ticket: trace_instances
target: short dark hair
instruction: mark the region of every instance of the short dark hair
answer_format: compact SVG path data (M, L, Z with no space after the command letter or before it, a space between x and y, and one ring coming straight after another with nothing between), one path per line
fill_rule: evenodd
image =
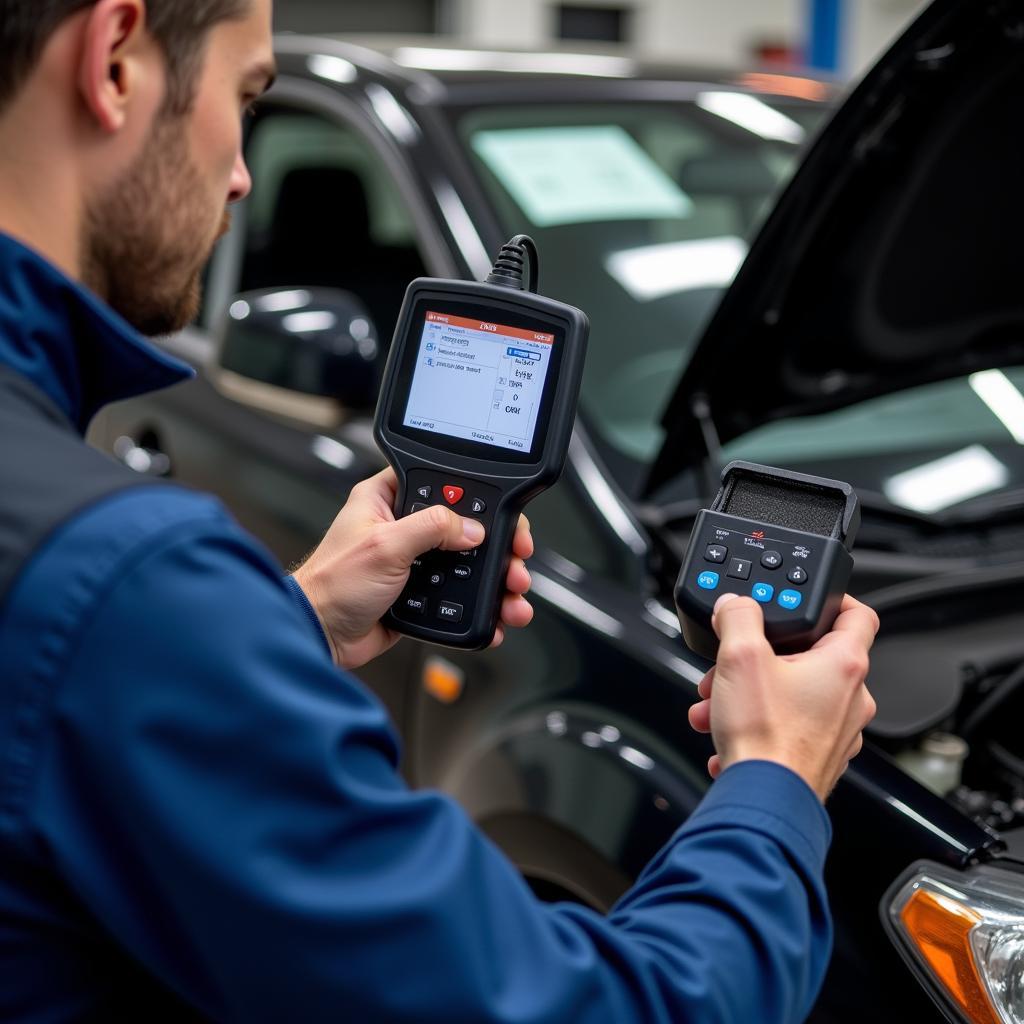
M145 0L147 28L164 52L168 68L167 108L181 114L189 109L194 96L196 76L203 60L205 36L217 23L241 16L249 7L251 0ZM94 4L97 0L0 0L0 111L12 100L26 80L52 34L68 17Z

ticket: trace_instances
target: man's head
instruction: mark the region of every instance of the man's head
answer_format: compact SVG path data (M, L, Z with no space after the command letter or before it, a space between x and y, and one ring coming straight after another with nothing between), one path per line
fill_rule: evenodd
M181 113L187 109L194 95L195 79L208 31L217 23L242 16L250 5L249 0L150 0L145 4L147 29L162 49L169 71L168 104ZM0 111L31 72L51 35L69 17L96 4L96 0L0 0L0 53L4 57L0 69Z
M61 262L140 329L153 335L180 328L195 315L201 269L224 226L226 205L246 195L251 184L240 153L242 113L265 90L273 75L270 35L270 0L0 0L0 190L8 194L7 208L0 199L0 230L10 230ZM63 219L50 215L44 188ZM68 237L68 219L74 220L74 238Z

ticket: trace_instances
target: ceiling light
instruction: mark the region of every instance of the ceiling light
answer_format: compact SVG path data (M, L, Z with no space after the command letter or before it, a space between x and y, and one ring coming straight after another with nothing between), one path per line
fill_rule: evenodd
M393 55L395 61L404 66L427 70L478 71L500 71L518 73L565 74L604 77L633 77L636 67L634 60L620 57L556 52L536 53L415 47L404 47L396 50Z
M339 57L325 54L315 54L308 57L307 64L308 69L315 75L326 80L341 84L353 83L359 75L356 66L349 61Z
M308 290L290 290L273 292L260 296L253 302L259 312L284 312L306 306L310 303L312 297Z
M328 331L336 327L338 323L338 316L329 310L312 310L306 312L292 313L282 319L281 326L288 332L298 334Z
M355 454L351 449L334 439L319 434L313 439L311 447L314 455L325 463L335 468L343 470L347 469L355 462Z
M731 122L767 140L799 144L803 142L806 136L805 129L793 119L770 106L759 98L744 93L715 91L699 93L696 104L706 111Z
M739 237L724 236L634 248L613 253L604 260L607 271L638 302L651 301L672 294L703 288L725 288L731 283L747 254L747 244Z
M1024 445L1024 396L1002 370L996 369L974 373L969 378L970 387L1002 423L1017 442Z

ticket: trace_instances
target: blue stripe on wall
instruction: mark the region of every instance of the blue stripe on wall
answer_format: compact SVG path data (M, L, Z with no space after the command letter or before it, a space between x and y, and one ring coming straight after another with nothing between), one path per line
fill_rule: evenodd
M843 0L809 0L809 33L807 62L810 67L821 71L834 72L839 70L841 61L840 49L843 14Z

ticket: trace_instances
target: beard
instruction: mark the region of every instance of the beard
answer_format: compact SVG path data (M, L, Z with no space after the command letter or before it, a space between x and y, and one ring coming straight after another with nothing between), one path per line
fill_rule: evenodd
M121 178L86 206L82 261L83 281L140 332L148 336L166 335L182 329L195 319L201 302L201 274L218 239L227 232L231 215L222 207L215 213L208 197L209 190L188 152L184 118L164 114L158 117L139 157Z

